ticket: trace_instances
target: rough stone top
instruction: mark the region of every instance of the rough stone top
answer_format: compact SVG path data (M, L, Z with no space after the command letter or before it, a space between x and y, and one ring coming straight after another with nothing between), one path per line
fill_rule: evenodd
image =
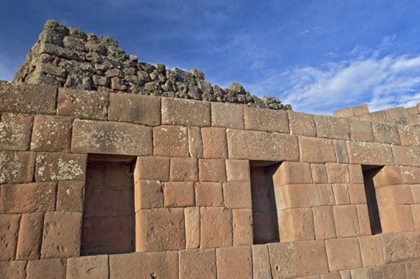
M98 37L93 34L86 34L80 29L72 27L67 27L53 20L49 20L45 24L44 28L37 42L28 53L25 61L14 77L13 82L19 82L37 84L48 84L62 87L98 91L102 91L118 93L129 93L170 97L199 100L245 104L251 107L291 110L291 105L283 105L277 97L265 97L259 98L250 94L238 83L232 83L229 87L224 89L205 81L205 74L195 68L187 72L177 68L172 70L166 69L165 65L161 64L152 65L144 62L138 62L138 57L134 55L128 55L118 47L118 41L111 37L105 36Z

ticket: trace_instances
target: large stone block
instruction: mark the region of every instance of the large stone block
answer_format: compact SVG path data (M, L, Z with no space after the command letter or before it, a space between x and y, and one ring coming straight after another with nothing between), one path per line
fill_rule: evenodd
M210 115L210 103L208 102L188 100L172 98L162 98L162 124L180 125L191 126L211 126Z
M3 197L2 206L3 213L29 213L39 211L43 212L46 211L52 211L55 209L56 197L56 183L50 183L39 183L19 184L5 185L1 186L1 196Z
M355 141L372 142L374 141L374 137L372 127L372 123L367 121L364 121L356 119L349 119L350 128L351 134L351 140Z
M336 237L336 232L335 225L332 208L331 206L323 206L319 207L313 207L312 209L314 221L315 238L318 240L327 239Z
M121 279L144 278L153 278L178 279L179 273L178 256L178 252L150 252L148 253L134 253L128 254L112 255L109 257L110 279Z
M43 217L44 217L42 213L34 213L32 214L23 214L20 223L19 233L17 246L16 253L16 259L39 259L40 255L40 250L42 238L43 224Z
M31 150L35 151L56 152L70 152L71 131L72 121L70 117L59 116L37 115L35 117L31 143Z
M134 175L136 181L140 179L145 180L152 180L169 181L170 173L170 158L164 157L138 157L137 160Z
M14 260L17 243L17 240L19 228L19 224L21 216L17 214L0 214L0 251L2 251L0 254L0 261L9 261ZM0 275L1 273L1 267L0 269Z
M316 137L316 128L314 120L314 116L310 114L299 113L291 111L288 111L289 124L290 128L290 133L293 135L311 137Z
M335 271L339 270L357 268L362 267L362 261L360 253L360 250L357 238L341 238L339 239L330 239L325 241L326 251L328 258L328 265L330 271Z
M270 260L268 250L268 246L266 245L253 245L252 248L253 271L253 278L256 279L272 279L270 264Z
M342 164L329 163L325 164L329 183L346 183L350 182L349 169L347 164Z
M261 131L270 132L289 133L289 124L288 115L287 111L279 110L274 110L255 108L248 107L244 107L245 129L250 130L257 130Z
M314 225L312 212L310 208L298 208L294 209L288 209L278 212L278 222L281 241L287 242L290 241L313 240L315 239Z
M226 133L226 129L222 128L212 127L201 128L201 132L203 144L203 158L227 158L227 152Z
M5 184L32 182L34 172L35 158L35 152L26 152L4 151L0 151L0 184Z
M200 236L201 240L200 248L215 247L219 247L232 246L233 239L232 216L231 210L225 209L221 207L200 207L201 225L201 232Z
M328 139L324 139L303 137L299 137L299 141L300 161L314 163L337 162L335 151L332 140Z
M158 180L144 180L136 179L135 182L135 199L134 197L135 210L144 209L156 208L160 208L164 206L163 184L164 183Z
M350 204L350 199L349 195L348 186L347 184L332 184L332 187L334 194L335 205L346 205Z
M252 209L232 209L233 225L233 242L234 246L245 245L253 245L253 230Z
M136 216L136 251L165 251L185 249L186 245L184 208L161 208L163 209L143 210L139 210Z
M360 237L358 238L361 254L363 265L364 266L376 266L384 264L382 253L382 247L381 240L378 234L374 236L366 236Z
M412 150L410 147L393 145L392 147L392 151L394 158L394 160L396 165L405 166L413 166Z
M284 243L268 244L270 259L272 275L274 279L301 277L328 273L327 256L326 255L324 241L297 241L299 242Z
M313 183L319 184L328 183L328 179L325 166L324 164L310 164L312 175Z
M419 184L420 182L420 168L416 167L400 167L402 178L404 184Z
M250 178L250 168L249 161L247 160L226 160L226 168L227 180L230 181L248 181Z
M223 188L224 198L225 204L227 208L236 208L251 209L252 206L251 187L250 183L247 181L238 181L236 182L229 182L223 183Z
M316 126L317 132L317 137L333 139L341 139L346 140L350 139L350 128L348 119L344 118L325 116L315 115L314 118Z
M164 197L164 203L166 207L183 207L194 206L195 200L194 190L194 186L193 182L165 182L163 187Z
M67 261L67 275L66 279L98 279L109 278L109 274L108 255L100 255L98 256L94 256L75 258L69 258Z
M217 279L216 256L215 249L197 249L195 250L184 250L179 252L179 279L198 279L196 278L205 279Z
M318 190L317 185L313 184L292 184L279 187L275 187L274 191L275 191L276 202L277 206L277 210L280 210L288 208L307 208L320 205L320 199Z
M131 124L127 123L109 122L90 121L76 120L73 125L72 143L71 150L74 153L90 153L111 154L141 156L148 155L152 155L152 128L140 125Z
M373 178L373 180L375 188L391 185L398 185L403 184L402 171L403 169L399 167L391 166L384 166L383 168L379 170Z
M188 129L189 152L189 155L194 158L203 158L203 144L201 132L201 127L189 126Z
M186 248L189 249L196 249L200 247L200 209L197 207L189 207L184 209L185 219L186 241Z
M247 246L245 247L233 247L219 248L216 250L217 270L217 278L220 279L241 278L246 279L252 279L252 260L251 247Z
M333 143L338 163L343 163L348 164L349 162L349 158L346 145L346 141L342 140L333 140Z
M236 129L244 129L244 106L242 105L228 104L215 102L211 102L211 110L212 126L219 127L231 128Z
M407 232L414 231L414 222L412 214L410 205L391 205L386 207L379 207L379 215L381 222L382 228L382 232Z
M195 158L178 158L174 157L176 158L171 158L170 171L170 180L173 181L198 181L198 166L197 159Z
M401 141L401 145L406 146L419 146L420 144L420 131L417 129L411 126L401 125L397 125L397 127L399 135Z
M6 81L0 81L0 112L28 113L31 114L56 114L56 105L57 87L48 85L25 84L4 82Z
M387 144L381 143L358 142L352 141L347 141L347 148L350 159L350 164L375 165L393 165L394 161L392 153L391 146Z
M161 126L153 128L153 139L154 155L160 156L164 156L189 157L189 144L188 131L187 127L179 126Z
M61 181L58 185L57 197L56 210L58 211L83 212L84 189L84 185L85 186L84 182L68 181Z
M217 182L221 182L226 181L226 175L225 160L221 159L200 159L199 162L199 180L202 181Z
M50 278L66 278L66 261L62 259L44 259L42 260L36 260L28 261L26 269L27 276L26 277L27 279Z
M229 158L234 159L265 160L263 161L297 161L299 158L298 144L296 136L287 135L276 133L271 133L256 131L248 131L227 129L228 148Z
M59 90L57 101L57 114L60 115L71 116L76 118L87 119L91 119L106 120L107 118L109 98L109 93L97 91L89 91L79 90L64 88L59 88L58 92Z
M35 180L38 181L58 181L62 180L81 181L85 181L86 171L86 155L77 154L59 153L37 153L36 163Z
M395 263L405 261L412 261L420 259L420 232L411 232L409 233L383 233L378 236L381 238L384 260L385 263Z
M8 262L0 262L0 278L26 279L26 261L10 261Z
M406 269L406 264L404 263L400 263L398 264L393 264L385 265L383 268L383 277L388 279L392 279L407 278Z
M333 209L337 237L341 238L345 237L358 236L360 235L360 231L358 222L358 218L356 206L352 205L344 205L342 206L334 206Z
M377 202L379 207L384 207L396 205L402 205L413 204L413 197L409 185L391 185L380 187L375 190L376 192Z
M309 163L297 162L283 162L277 170L273 176L274 183L276 186L282 186L288 184L307 184L312 183L312 175Z
M80 256L80 248L82 213L70 212L46 212L44 220L43 238L41 252L41 258L59 258L76 257Z
M132 94L110 94L109 98L110 100L108 111L108 119L111 121L127 122L140 124L150 126L157 126L161 124L161 97Z
M223 190L222 183L218 182L201 182L199 183L195 183L195 190L196 206L222 206L223 202Z
M358 204L360 205L356 205L357 212L359 224L360 235L364 236L372 234L370 222L370 218L368 209L367 204Z
M373 122L372 125L373 132L375 141L377 142L384 143L400 145L401 143L397 127L397 125L392 123L387 123Z
M29 147L30 138L31 130L33 122L33 118L34 117L20 114L5 113L1 115L0 130L0 150L27 150Z

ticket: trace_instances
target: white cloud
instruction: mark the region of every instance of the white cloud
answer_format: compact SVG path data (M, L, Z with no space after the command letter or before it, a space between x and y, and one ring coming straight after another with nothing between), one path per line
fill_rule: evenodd
M308 66L281 72L267 71L264 80L258 84L250 84L245 87L254 94L261 95L277 95L285 103L290 103L296 111L326 114L331 114L337 109L364 103L368 104L370 111L379 110L399 106L410 107L420 102L420 56L396 56L390 55L379 57L378 52L359 47L352 50L347 57L339 62L326 64L319 67Z

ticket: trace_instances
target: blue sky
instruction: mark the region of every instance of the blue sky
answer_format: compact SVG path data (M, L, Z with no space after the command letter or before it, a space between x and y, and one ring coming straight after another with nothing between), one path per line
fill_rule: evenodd
M35 42L46 20L54 19L68 26L78 27L90 34L114 36L127 54L136 54L141 61L166 64L168 68L178 67L186 70L197 68L205 73L207 81L226 88L233 82L240 82L251 94L259 96L276 96L284 103L290 103L295 111L322 114L332 114L336 109L366 103L372 111L399 106L413 106L420 101L420 1L359 0L339 1L335 0L297 1L269 0L265 1L235 0L150 0L74 0L70 1L52 0L0 0L1 11L0 24L0 80L10 80L25 58L26 53Z

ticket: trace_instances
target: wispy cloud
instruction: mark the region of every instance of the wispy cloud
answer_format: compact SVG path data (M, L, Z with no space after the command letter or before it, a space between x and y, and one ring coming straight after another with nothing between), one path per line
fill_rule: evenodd
M309 66L297 68L281 72L269 71L265 72L265 79L258 84L251 84L246 87L253 93L260 95L268 94L277 95L285 103L290 103L298 111L315 113L330 114L335 110L343 107L367 103L372 111L398 106L413 106L420 101L420 55L409 56L405 55L398 56L388 55L380 57L376 51L362 48L357 48L339 62L329 63L317 68Z

